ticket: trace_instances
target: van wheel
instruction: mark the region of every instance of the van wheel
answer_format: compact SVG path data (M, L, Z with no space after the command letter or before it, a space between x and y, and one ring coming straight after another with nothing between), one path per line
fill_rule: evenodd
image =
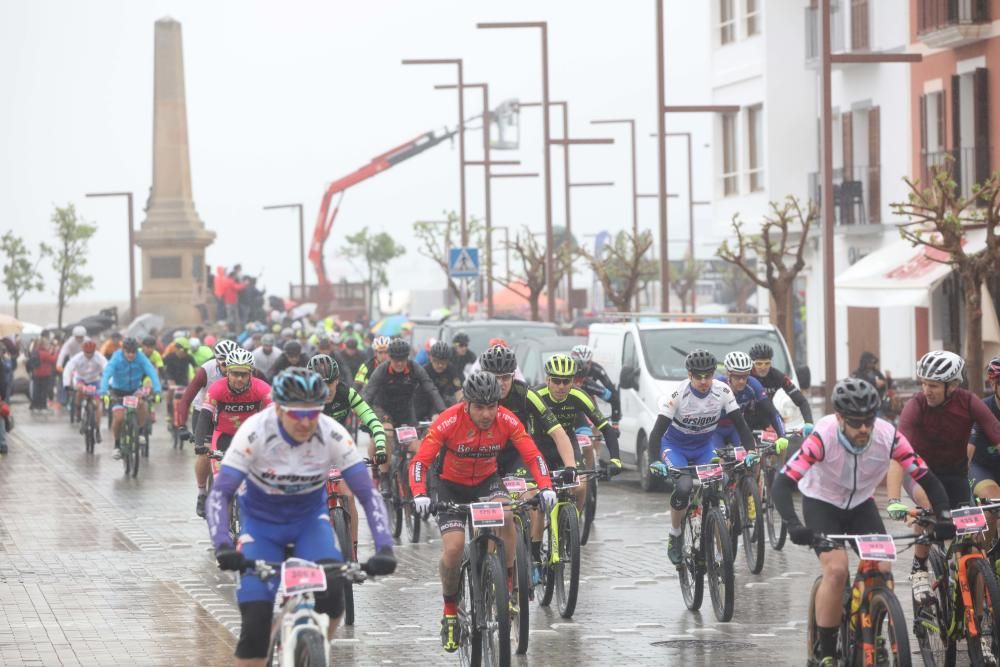
M640 478L640 487L643 491L650 492L660 491L664 489L662 480L654 476L649 469L649 448L646 435L644 433L640 433L637 439L636 456L637 465Z

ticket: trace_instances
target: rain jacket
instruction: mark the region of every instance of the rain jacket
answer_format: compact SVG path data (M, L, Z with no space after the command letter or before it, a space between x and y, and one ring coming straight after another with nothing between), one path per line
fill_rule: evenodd
M151 379L153 390L158 393L162 391L157 371L147 357L140 351L136 352L136 357L131 363L126 359L122 350L118 350L113 354L111 359L105 367L101 380L99 392L107 395L110 385L115 391L133 393L142 387L143 378L147 376Z

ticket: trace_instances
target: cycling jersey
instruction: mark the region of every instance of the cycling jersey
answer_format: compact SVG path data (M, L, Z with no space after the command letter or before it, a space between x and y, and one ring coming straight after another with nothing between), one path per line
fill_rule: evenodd
M935 474L964 473L967 469L967 448L974 423L978 424L986 440L995 446L1000 444L1000 423L983 401L973 393L963 388L956 388L952 394L942 405L931 408L922 392L915 395L905 404L899 420L899 431L908 438L916 452L924 459Z
M890 460L896 460L914 481L921 480L928 472L928 466L913 448L907 438L890 423L877 418L868 447L856 454L840 442L840 429L836 415L829 415L821 419L793 457L782 468L781 473L796 483L803 496L818 499L842 509L851 509L870 499L888 471Z
M601 430L611 459L618 459L620 455L617 431L610 424L586 393L574 387L570 389L566 399L557 402L546 385L537 391L538 396L552 412L567 434L574 433L576 425L581 415L587 418L596 430ZM554 440L547 434L537 434L540 448L544 448L548 456L556 451ZM579 448L574 438L571 438L575 453L579 459Z
M540 436L547 436L562 425L542 399L525 383L515 379L507 396L499 404L511 411L535 440L540 452L543 446ZM504 473L513 472L521 466L520 455L515 448L507 448L501 452L498 463L500 471ZM549 461L561 460L557 451L543 451Z
M441 449L445 449L439 479L463 486L476 486L497 472L497 456L511 444L517 449L540 488L551 488L548 468L542 455L518 419L506 408L500 407L492 426L483 432L468 415L464 402L444 410L431 425L409 469L411 489L414 495L427 495L427 472Z
M620 421L621 417L621 413L620 392L611 379L604 368L599 364L595 362L588 362L582 372L577 375L575 380L578 385L582 385L585 380L592 380L605 388L611 395L606 399L611 407L611 421L616 422Z
M415 424L417 420L414 403L414 397L418 390L426 393L433 412L440 413L445 410L445 406L436 388L424 369L408 360L402 372L393 371L389 362L381 365L373 372L363 390L362 395L366 402L376 410L380 410L389 417L394 425Z
M367 382L369 376L379 365L374 356L367 359L360 365L354 378L355 387L359 389L363 388Z
M371 408L355 390L340 381L330 401L324 405L323 412L344 426L349 412L353 411L372 437L373 441L377 444L385 441L385 435L383 427L377 416Z
M785 435L783 424L780 416L775 409L767 391L755 377L750 376L744 388L738 392L733 389L733 394L749 427L753 429L762 430L773 427L779 438ZM722 415L717 429L727 436L735 431L732 422L726 415ZM727 376L719 375L716 379L728 385L730 384Z
M57 366L63 366L80 352L82 351L82 339L78 339L74 336L70 336L63 344L57 356Z
M215 431L222 434L233 435L248 418L267 407L271 402L270 393L272 388L268 384L254 377L250 377L250 384L246 390L237 394L232 392L227 378L219 378L209 389L202 409L213 413L216 421Z
M81 351L74 355L66 365L63 371L63 386L71 386L75 375L77 380L92 385L100 382L107 360L101 355L95 351L88 357Z
M707 446L723 415L739 414L739 406L730 387L717 379L713 379L711 388L703 394L694 389L688 380L681 382L673 393L660 399L659 415L671 421L661 439L661 455L666 448L673 447L689 450L695 450Z
M167 380L178 386L186 386L190 381L197 367L192 356L186 353L182 356L176 352L164 355L163 359L165 376Z
M1000 448L992 444L977 422L973 427L970 439L975 448L971 465L983 468L994 481L1000 481ZM1000 419L1000 407L994 394L983 400L985 404L996 418Z
M463 378L467 377L466 370L467 367L471 367L478 359L478 355L474 354L471 350L467 349L463 355L458 355L457 350L456 350L450 363L459 377Z
M158 370L164 367L164 363L163 358L157 350L153 349L150 354L146 355L154 367ZM145 354L145 351L142 352Z
M157 394L162 390L156 370L145 355L140 351L136 352L134 360L129 361L125 358L123 350L118 349L105 366L103 371L99 390L100 394L107 394L110 387L119 392L130 394L135 392L141 388L144 377L149 377Z
M193 406L195 412L200 411L203 405L206 388L222 377L222 373L217 362L213 358L202 364L191 381L185 389L183 394L179 400L175 400L175 423L181 424L186 422L189 406Z
M461 390L463 382L462 376L456 373L453 367L448 365L443 372L439 373L435 370L431 362L422 366L437 389L446 406L449 406L455 402L455 396L457 391Z
M798 408L804 421L810 424L813 420L811 409L805 396L789 377L776 368L772 366L764 378L752 373L751 377L757 379L766 391L769 398L773 401L774 396L779 389L784 391Z
M282 353L280 349L275 346L271 346L271 353L265 351L264 346L260 346L253 350L254 363L255 367L265 374L270 376L273 367Z

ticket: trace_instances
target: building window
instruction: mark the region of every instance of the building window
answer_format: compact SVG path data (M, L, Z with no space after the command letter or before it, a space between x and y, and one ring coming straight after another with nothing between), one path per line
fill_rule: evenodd
M723 187L723 194L726 196L739 194L738 181L737 138L736 134L737 126L737 114L733 113L722 114L722 131L723 171L722 175Z
M868 0L852 0L851 5L851 49L854 51L865 51L870 49L870 37L869 4Z
M719 28L720 44L725 45L734 42L736 38L736 24L734 0L719 0L720 16Z
M155 257L150 257L150 279L172 279L181 278L182 274L180 256L165 256Z
M746 33L748 37L761 33L761 25L760 6L761 0L746 0L745 12L746 28Z
M748 108L747 121L747 132L750 191L759 191L764 189L764 161L763 148L764 144L763 129L763 110L761 105Z

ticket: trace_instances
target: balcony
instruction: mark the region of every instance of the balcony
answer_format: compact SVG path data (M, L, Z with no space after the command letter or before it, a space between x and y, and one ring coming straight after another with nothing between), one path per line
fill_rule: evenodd
M983 39L988 36L990 29L989 0L918 0L918 38L931 48L956 48Z
M846 171L842 168L833 170L834 219L837 226L853 226L857 227L875 225L881 223L881 173L880 166L867 166L859 165ZM818 205L822 199L821 185L818 172L814 172L809 174L809 191Z
M922 153L920 182L926 186L933 177L933 171L937 168L950 169L958 189L962 196L967 198L971 196L973 185L988 178L991 172L990 155L990 148L986 146L976 146Z

